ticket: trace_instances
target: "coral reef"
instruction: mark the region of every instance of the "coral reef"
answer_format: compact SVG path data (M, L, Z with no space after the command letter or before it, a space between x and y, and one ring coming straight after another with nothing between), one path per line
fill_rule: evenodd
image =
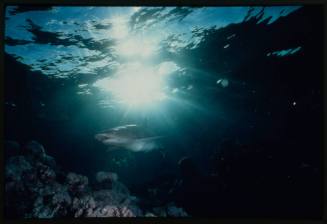
M189 215L185 212L183 208L175 207L177 206L173 203L170 203L165 206L161 207L156 207L152 209L153 211L146 214L146 216L153 217L153 216L162 217L188 217Z
M99 183L106 182L113 182L118 180L118 175L116 173L106 172L101 171L96 174L96 179Z
M13 152L7 153L7 157L5 169L5 214L7 218L47 218L70 217L138 217L143 216L147 217L164 216L169 216L174 217L188 215L181 209L176 207L172 204L166 207L154 209L152 212L142 210L137 204L138 198L131 195L127 187L119 181L116 173L100 171L95 176L96 181L95 185L90 187L88 177L71 172L66 173L58 169L54 158L46 154L44 147L39 143L35 141L31 141L21 148L19 144L9 140L6 145L6 150ZM61 175L62 182L58 180Z
M85 193L87 190L88 182L88 178L85 176L79 175L71 172L67 174L66 181L69 191L72 195L76 195Z
M113 183L118 181L118 175L116 173L106 172L101 171L96 174L96 180L98 183L98 185L97 186L101 188L111 188L113 187Z
M188 215L183 209L183 208L176 207L174 204L169 205L171 206L167 206L167 215L170 217L187 217Z

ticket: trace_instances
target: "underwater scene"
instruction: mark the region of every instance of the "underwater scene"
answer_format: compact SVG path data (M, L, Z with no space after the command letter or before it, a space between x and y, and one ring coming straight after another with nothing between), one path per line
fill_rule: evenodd
M5 8L4 97L5 217L9 219L33 218L142 217L256 218L318 218L322 217L323 69L323 11L321 6L294 6L142 7L11 5Z

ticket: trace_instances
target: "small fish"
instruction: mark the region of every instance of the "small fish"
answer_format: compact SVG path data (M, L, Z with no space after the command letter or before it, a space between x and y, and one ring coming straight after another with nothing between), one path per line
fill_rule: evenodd
M105 145L109 146L108 150L111 151L117 149L122 149L129 150L135 152L142 152L140 151L146 152L151 151L155 149L160 149L159 145L156 141L164 136L154 136L147 132L140 126L133 124L129 124L131 125L126 125L113 128L99 133L95 135L95 139L99 141Z

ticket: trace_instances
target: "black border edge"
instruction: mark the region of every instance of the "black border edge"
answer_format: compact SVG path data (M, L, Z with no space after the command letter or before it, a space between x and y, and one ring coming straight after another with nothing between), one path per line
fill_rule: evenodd
M72 1L62 0L5 0L0 2L0 31L1 29L0 46L1 50L0 55L0 84L3 88L4 78L4 36L5 12L6 6L13 5L26 5L35 4L40 5L85 6L87 5L102 6L136 6L140 5L145 6L197 6L235 6L239 5L246 6L254 6L267 5L271 6L286 5L322 5L324 20L324 42L322 47L324 51L323 60L324 69L323 84L323 134L322 166L323 170L322 174L324 179L322 188L323 190L323 216L321 220L305 220L255 219L195 219L190 218L184 219L146 218L117 218L103 219L99 218L81 219L54 219L50 220L44 219L30 219L4 220L4 210L3 197L0 203L0 216L4 223L12 224L21 223L97 223L172 223L247 223L277 223L281 224L286 223L302 224L311 223L324 223L327 219L327 179L325 174L327 173L327 167L324 163L327 159L326 147L327 137L325 130L327 123L325 117L327 110L327 93L326 89L327 83L327 72L326 67L327 63L326 54L327 47L326 42L327 33L326 29L327 19L326 13L327 5L325 0L237 0L92 0L76 0ZM2 196L4 196L4 173L0 171L0 189ZM0 103L0 115L1 113L0 123L4 125L4 118L3 114L4 104ZM4 165L4 156L2 151L0 158L0 163ZM4 90L1 88L0 99L4 99ZM3 149L4 143L3 138L1 138L1 146ZM3 127L2 125L0 133L4 137Z

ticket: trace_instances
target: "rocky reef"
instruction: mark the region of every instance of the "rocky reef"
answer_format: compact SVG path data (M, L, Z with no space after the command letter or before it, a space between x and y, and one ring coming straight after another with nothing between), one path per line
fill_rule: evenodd
M118 175L116 173L101 171L95 175L96 184L90 185L88 177L71 172L66 172L60 169L56 163L54 158L46 154L44 147L39 143L35 141L31 141L22 147L17 142L11 141L6 141L5 148L6 165L5 166L5 216L8 218L43 218L78 217L158 217L156 216L173 217L188 216L186 212L181 208L176 207L174 203L170 203L165 206L148 210L142 210L138 204L139 199L131 194L127 187L119 181Z

